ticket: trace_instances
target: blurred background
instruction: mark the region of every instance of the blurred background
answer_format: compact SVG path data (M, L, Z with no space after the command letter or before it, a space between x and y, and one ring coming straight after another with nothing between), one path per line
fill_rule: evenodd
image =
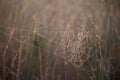
M10 1L4 0L0 0L0 80L119 80L120 78L120 0L8 0Z

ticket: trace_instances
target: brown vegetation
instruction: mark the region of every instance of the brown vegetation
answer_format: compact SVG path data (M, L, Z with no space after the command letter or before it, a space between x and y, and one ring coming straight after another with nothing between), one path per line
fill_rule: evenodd
M119 31L120 19L120 4L119 0L90 0L92 1L86 0L62 0L64 1L58 0L9 0L11 1L0 0L0 58L0 80L120 80L120 71L119 73L120 67L120 56L120 35Z

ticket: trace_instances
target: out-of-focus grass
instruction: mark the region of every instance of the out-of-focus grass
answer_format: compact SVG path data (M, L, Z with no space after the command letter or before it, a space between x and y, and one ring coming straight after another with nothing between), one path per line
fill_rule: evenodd
M119 33L118 28L113 26L119 26L119 21L117 24L118 19L114 17L110 17L110 14L115 14L107 11L107 6L108 6L104 0L90 0L92 1L86 0L62 0L64 1L58 0L49 0L51 1L45 0L21 0L23 1L15 0L9 1L7 2L2 0L0 8L1 13L0 14L1 18L0 23L1 26L0 35L0 79L5 80L109 80L110 76L110 69L112 64L110 64L111 50L114 54L115 47L113 51L112 45L116 46L115 44L116 40L119 44ZM113 36L117 34L117 37ZM114 13L118 15L118 11L117 13ZM110 22L109 20L114 20Z

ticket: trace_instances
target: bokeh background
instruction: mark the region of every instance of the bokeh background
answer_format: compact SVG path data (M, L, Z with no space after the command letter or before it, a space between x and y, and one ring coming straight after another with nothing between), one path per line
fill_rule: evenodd
M119 80L120 78L120 20L120 0L8 0L10 1L4 0L0 0L0 80Z

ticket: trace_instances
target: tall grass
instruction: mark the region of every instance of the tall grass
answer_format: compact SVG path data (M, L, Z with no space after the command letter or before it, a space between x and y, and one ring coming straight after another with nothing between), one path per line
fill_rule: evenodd
M109 6L105 0L90 0L92 1L86 0L62 0L64 1L59 0L55 1L56 0L34 0L24 0L20 1L16 0L12 0L11 2L2 1L0 8L3 13L0 13L0 16L6 16L0 20L0 24L4 25L5 27L2 26L0 32L0 36L4 38L0 38L0 51L0 80L110 80L110 70L112 66L110 59L112 58L111 53L115 51L115 47L113 51L111 47L117 39L119 44L119 31L110 26L111 14L115 15L109 11ZM113 39L114 35L112 34L117 34L117 38ZM9 9L9 13L3 14ZM7 8L3 8L3 7L7 5ZM5 12L4 9L8 9Z

